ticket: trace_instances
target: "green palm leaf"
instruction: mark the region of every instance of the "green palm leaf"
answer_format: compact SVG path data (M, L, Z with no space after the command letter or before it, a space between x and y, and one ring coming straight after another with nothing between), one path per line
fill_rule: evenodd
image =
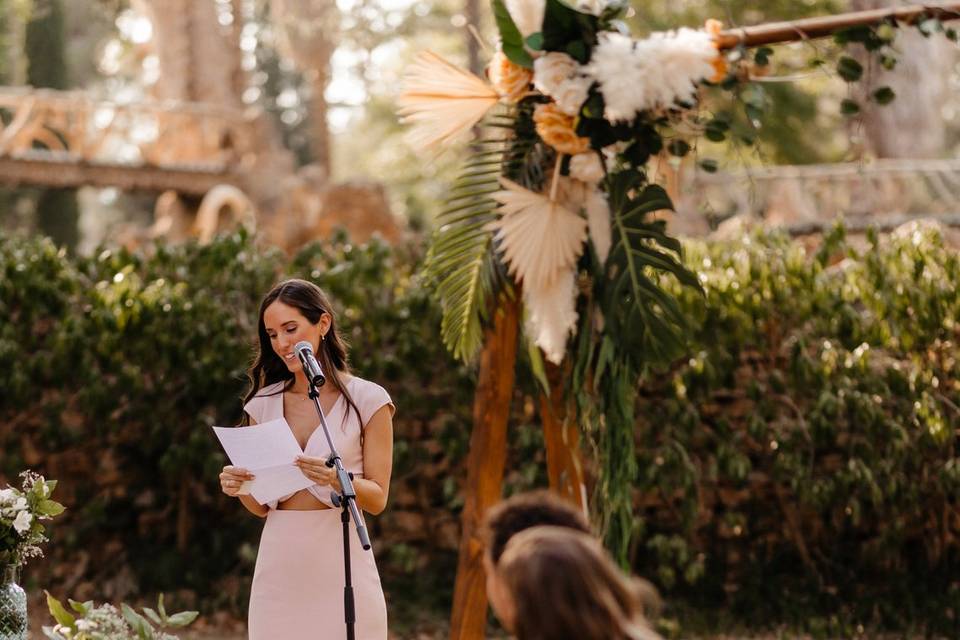
M425 272L441 304L442 316L441 334L445 345L456 357L465 361L472 359L481 346L483 325L491 297L500 286L502 270L493 248L493 234L488 225L497 218L497 202L490 196L499 189L498 178L516 153L517 143L513 138L491 137L478 140L471 145L471 152L437 220L438 227L432 238L425 266ZM490 117L485 126L496 129L513 129L514 118L508 114Z

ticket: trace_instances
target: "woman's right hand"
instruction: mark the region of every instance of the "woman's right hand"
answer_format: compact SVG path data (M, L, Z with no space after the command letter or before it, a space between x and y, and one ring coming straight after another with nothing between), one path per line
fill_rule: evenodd
M224 467L219 476L222 491L227 495L233 497L237 497L242 484L246 481L253 480L255 476L247 470L242 468L228 465Z

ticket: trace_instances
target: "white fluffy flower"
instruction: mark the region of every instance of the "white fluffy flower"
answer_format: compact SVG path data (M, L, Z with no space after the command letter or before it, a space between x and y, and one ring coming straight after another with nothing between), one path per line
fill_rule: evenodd
M589 153L577 154L571 157L569 167L570 176L575 179L590 184L597 184L604 178L604 167L597 153L593 152L587 152Z
M526 312L526 332L544 352L548 360L559 365L563 359L568 337L575 326L578 316L576 312L576 291L575 282L576 268L572 267L563 271L550 286L537 288L524 288L523 295Z
M550 52L534 60L534 87L545 95L553 97L567 80L580 72L581 67L573 58L566 54L559 52Z
M511 17L524 38L530 35L541 31L545 12L545 0L505 0L505 5Z
M676 31L654 33L648 38L634 42L627 36L614 32L604 32L599 35L599 43L593 52L590 64L585 67L586 73L598 82L606 104L605 117L612 121L631 121L640 111L669 107L678 101L691 102L695 97L697 83L714 75L715 70L712 64L718 54L711 35L703 31L682 28Z
M0 490L0 506L4 506L12 504L17 494L16 490L10 488Z
M595 189L587 198L585 205L590 238L601 264L605 264L612 245L611 213L608 201L604 194Z
M636 82L637 66L634 54L634 41L628 36L614 32L604 32L599 35L598 44L593 51L590 62L586 67L586 72L598 82L606 104L605 117L611 121L632 119L644 97L643 82Z
M561 203L570 211L585 211L589 237L594 247L601 264L605 263L609 254L612 244L611 214L609 204L604 193L598 189L596 184L583 181L573 176L573 160L580 157L594 154L579 154L571 157L571 178L561 178L559 191Z
M569 115L574 116L578 115L583 104L587 99L589 90L594 81L590 77L579 75L564 81L559 87L553 96L560 110Z
M18 497L11 507L14 512L27 510L28 504L26 497Z
M13 522L13 527L18 533L23 534L29 530L33 518L32 514L27 511L20 511Z

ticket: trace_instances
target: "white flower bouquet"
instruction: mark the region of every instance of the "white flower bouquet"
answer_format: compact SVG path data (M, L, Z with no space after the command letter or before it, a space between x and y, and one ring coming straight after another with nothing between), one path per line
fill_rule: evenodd
M22 566L29 558L42 556L40 545L47 541L42 521L51 519L64 511L64 506L50 498L57 484L54 480L46 480L40 475L30 472L23 472L21 488L8 487L0 490L0 565L9 565Z
M642 358L678 337L684 322L658 281L658 273L667 273L696 288L698 279L679 262L679 245L651 214L673 206L661 186L647 182L646 164L663 150L690 150L676 133L697 102L700 85L724 81L730 71L716 40L721 25L713 20L702 31L686 28L633 40L620 18L628 6L622 1L591 0L568 4L560 0L492 0L500 41L483 79L453 65L431 51L420 54L406 75L405 87L399 99L400 114L410 126L409 142L424 150L440 149L477 131L499 130L499 136L480 137L443 214L428 261L444 312L444 340L460 357L471 357L479 345L480 326L488 298L505 284L504 273L521 289L527 338L557 365L570 350L569 338L578 334L577 323L589 313L598 320L588 327L593 332L602 316L626 336L634 358ZM601 306L594 314L584 306L591 300Z

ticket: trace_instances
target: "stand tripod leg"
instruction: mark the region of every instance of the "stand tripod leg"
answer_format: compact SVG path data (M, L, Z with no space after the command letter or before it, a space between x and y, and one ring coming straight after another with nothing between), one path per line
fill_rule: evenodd
M349 522L350 516L345 504L341 512L341 518L343 533L344 562L345 572L344 603L345 619L347 627L347 640L354 640L355 636L355 621L356 619L351 567L350 548Z

